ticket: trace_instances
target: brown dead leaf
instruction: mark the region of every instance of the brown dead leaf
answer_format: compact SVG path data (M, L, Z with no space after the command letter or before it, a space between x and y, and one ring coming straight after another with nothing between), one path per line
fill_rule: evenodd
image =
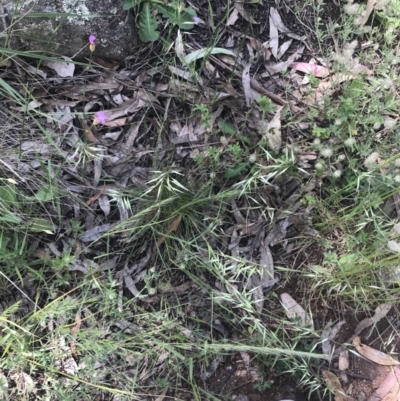
M51 255L50 257L48 250L42 249L37 249L33 254L33 256L39 259L45 260L49 260L51 259Z
M125 125L126 123L127 117L122 117L111 121L107 121L102 125L109 127L121 127Z
M385 317L390 310L393 304L382 304L377 306L375 310L375 315L370 318L366 318L361 321L357 326L353 334L349 339L344 342L351 343L355 337L359 335L363 330L369 327L374 324L378 323L381 319ZM341 346L335 350L334 355L337 355L345 349Z
M172 222L166 232L165 235L162 236L153 247L153 252L155 252L160 245L163 244L167 236L172 232L177 230L180 224L182 217L182 215L178 215Z
M91 129L87 128L85 132L86 134L86 139L91 143L98 143L99 141L96 137Z
M78 101L70 101L62 99L57 99L49 98L51 99L44 98L40 98L41 102L46 105L51 107L62 106L67 106L74 107L80 102Z
M254 49L254 50L259 51L263 49L263 43L257 39L251 36L247 36L247 38L249 41L250 46Z
M106 60L102 58L95 56L94 55L93 60L94 63L111 70L117 70L119 66L119 64L117 61L113 60Z
M388 393L394 389L398 388L398 385L400 381L400 366L396 366L395 368L391 369L383 381L379 385L377 389L370 395L367 401L380 401L384 399Z
M87 206L89 206L95 202L103 193L105 189L105 183L103 186L97 194L90 198L85 202Z
M347 401L348 399L337 376L333 373L327 370L322 370L322 374L324 378L327 385L335 395L335 401Z
M391 366L400 364L400 362L396 360L389 355L361 343L360 337L356 336L353 340L353 345L360 354L366 358L380 365Z
M71 335L72 339L70 343L70 346L71 352L74 358L77 359L78 357L76 345L76 337L80 329L82 322L81 318L79 314L78 313L75 317L75 324L72 328L71 331Z
M74 256L78 257L82 252L82 243L78 240L76 240L75 243L75 247Z

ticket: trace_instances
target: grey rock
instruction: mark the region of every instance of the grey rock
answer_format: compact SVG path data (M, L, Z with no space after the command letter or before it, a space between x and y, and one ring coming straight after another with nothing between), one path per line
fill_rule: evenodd
M12 46L14 50L25 50L32 51L38 54L44 54L52 56L64 56L73 57L77 60L83 60L91 55L88 44L89 35L96 35L96 49L92 55L109 59L122 60L133 53L133 49L138 43L137 31L132 17L129 12L123 10L123 0L0 0L6 12L9 28L12 32Z

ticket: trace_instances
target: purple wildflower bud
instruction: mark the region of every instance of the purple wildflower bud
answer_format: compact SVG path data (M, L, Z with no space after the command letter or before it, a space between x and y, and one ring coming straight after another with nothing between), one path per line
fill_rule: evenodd
M107 122L108 118L104 111L99 111L95 114L95 118L93 123L94 125L101 124L105 124Z

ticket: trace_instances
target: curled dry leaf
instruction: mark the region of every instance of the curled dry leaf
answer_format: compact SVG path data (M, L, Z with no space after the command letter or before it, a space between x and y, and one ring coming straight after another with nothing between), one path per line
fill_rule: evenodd
M396 360L389 355L361 343L360 337L356 336L353 340L353 345L360 354L366 358L380 365L391 366L400 364L400 362Z
M56 72L58 76L63 77L71 77L74 75L75 65L70 58L66 57L62 57L67 61L46 61L44 62L47 67L52 69ZM67 62L70 61L72 62Z
M347 401L348 399L337 376L333 373L327 370L322 370L322 374L324 378L327 385L335 395L335 401Z

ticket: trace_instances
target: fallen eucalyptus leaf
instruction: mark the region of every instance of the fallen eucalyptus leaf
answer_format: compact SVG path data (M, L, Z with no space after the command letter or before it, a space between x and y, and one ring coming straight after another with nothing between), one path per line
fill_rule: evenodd
M396 360L389 355L361 343L360 337L356 336L353 340L353 345L360 354L366 358L380 365L391 366L400 364L400 362Z
M275 58L276 59L278 59L279 36L278 30L274 23L273 19L269 16L270 35L269 46L271 50L271 52Z
M308 327L314 330L313 320L308 316L304 309L287 293L280 294L281 301L285 309L287 317L291 320L299 319L299 325L302 327Z
M308 37L304 36L300 36L294 33L289 29L285 26L277 10L273 7L271 7L270 10L270 18L273 20L274 24L279 31L292 38L301 41L303 41Z
M348 401L348 399L337 376L333 373L327 370L322 370L322 375L324 378L328 388L330 388L333 393L334 393L335 397L335 401Z
M208 48L204 48L194 51L186 56L183 59L186 64L189 64L199 59L210 55L217 54L223 54L234 57L236 58L236 54L233 52L229 50L223 48L211 47L206 47Z
M282 144L281 131L281 112L283 105L277 108L276 113L272 119L267 125L263 134L264 138L268 139L268 143L271 149L275 152L279 152Z
M44 63L47 67L52 69L61 77L71 77L74 75L75 65L70 58L66 57L62 57L67 61L45 61ZM72 62L67 62L70 61Z

